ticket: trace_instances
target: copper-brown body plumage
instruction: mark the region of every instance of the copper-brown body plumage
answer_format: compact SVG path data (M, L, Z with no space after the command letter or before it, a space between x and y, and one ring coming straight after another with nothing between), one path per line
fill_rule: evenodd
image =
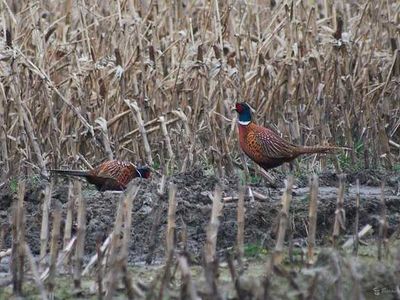
M73 176L84 177L89 183L94 184L99 191L105 191L109 190L118 191L124 190L132 179L136 177L142 177L147 178L150 174L150 170L147 168L136 168L132 163L118 160L110 160L102 163L91 170L49 170L54 173Z

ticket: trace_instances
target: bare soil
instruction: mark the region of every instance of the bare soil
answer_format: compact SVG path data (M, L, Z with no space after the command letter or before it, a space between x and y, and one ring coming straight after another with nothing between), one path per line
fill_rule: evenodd
M236 217L236 198L239 179L235 177L218 180L214 175L207 175L205 171L198 169L191 172L172 176L168 180L178 185L177 202L177 242L180 249L187 248L193 262L200 261L205 238L205 230L210 217L211 201L209 196L218 182L222 185L225 197L233 197L232 201L226 202L220 221L220 225L217 248L222 251L235 246L237 228ZM161 196L157 193L159 178L148 180L138 180L140 190L134 203L133 214L132 239L130 245L130 259L131 263L152 262L161 260L164 255L164 245L167 215L167 193ZM379 174L367 171L362 174L349 174L345 195L346 229L343 235L343 239L352 233L355 211L355 178L360 178L362 184L361 189L360 227L370 223L376 233L380 208L381 187L377 186L385 176L387 183L384 192L386 202L390 235L397 228L400 210L400 198L398 194L399 174ZM245 244L250 245L254 244L268 249L274 245L276 223L280 207L281 190L268 189L265 183L250 185L252 190L268 196L267 200L251 201L247 193L246 204ZM96 239L99 234L105 239L112 230L118 204L121 194L101 193L94 190L89 186L83 185L83 196L87 201L87 227L85 249L86 258L94 254ZM335 174L327 173L320 176L317 237L318 245L329 245L336 206L337 188L338 181ZM26 238L34 254L38 254L40 249L41 193L43 183L32 182L28 184L29 190L26 194L25 204L26 212ZM294 189L291 210L293 240L300 246L305 244L308 209L308 188L305 181L298 180ZM12 200L15 194L10 186L3 186L0 191L0 224L10 224ZM53 192L53 203L58 200L66 210L68 185L60 180ZM11 234L7 234L5 247L11 247ZM182 234L186 229L188 238L185 246L182 241Z

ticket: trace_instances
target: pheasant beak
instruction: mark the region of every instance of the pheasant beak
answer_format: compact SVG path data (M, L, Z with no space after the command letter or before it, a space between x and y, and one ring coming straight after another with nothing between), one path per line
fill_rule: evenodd
M237 111L236 107L232 106L234 107L231 107L231 112L235 111L236 113Z

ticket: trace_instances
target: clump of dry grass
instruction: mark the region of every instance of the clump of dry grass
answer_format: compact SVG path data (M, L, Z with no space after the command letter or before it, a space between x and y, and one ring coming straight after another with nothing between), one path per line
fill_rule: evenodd
M238 153L235 135L235 117L229 109L236 99L244 99L257 109L257 122L277 125L276 129L295 142L307 144L345 144L356 149L350 156L351 163L364 157L366 167L391 166L398 161L399 149L400 54L399 49L399 5L397 1L348 3L344 1L329 1L273 2L265 4L254 2L181 2L161 1L146 3L132 0L115 2L93 1L87 2L56 2L8 1L1 3L1 37L0 128L2 179L19 173L18 164L23 165L26 173L45 173L48 166L71 165L80 157L94 164L111 156L143 163L168 164L169 171L189 168L199 162L213 165L219 174L232 171ZM78 156L73 156L76 141ZM322 157L320 167L327 164Z

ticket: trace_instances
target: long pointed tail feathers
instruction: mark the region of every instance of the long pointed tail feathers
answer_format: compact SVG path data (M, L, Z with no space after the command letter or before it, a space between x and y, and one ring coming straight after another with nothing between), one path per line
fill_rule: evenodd
M298 152L300 154L304 154L323 153L331 153L340 150L352 150L351 148L347 147L327 146L302 146L304 147L299 147Z
M54 174L54 173L57 174L69 176L87 177L89 175L87 171L77 170L68 170L54 169L50 169L50 172Z

